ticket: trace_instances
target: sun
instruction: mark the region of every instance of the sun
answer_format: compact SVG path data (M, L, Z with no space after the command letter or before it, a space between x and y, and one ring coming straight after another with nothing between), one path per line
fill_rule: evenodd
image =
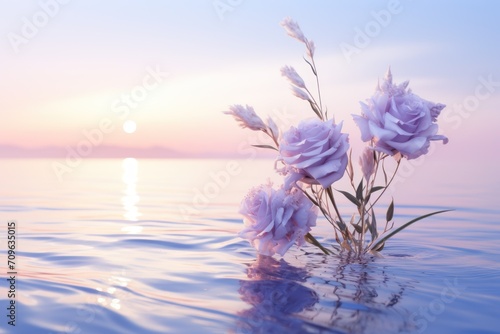
M128 121L124 122L123 127L124 132L130 134L134 133L136 130L137 126L135 122L131 120L126 120Z

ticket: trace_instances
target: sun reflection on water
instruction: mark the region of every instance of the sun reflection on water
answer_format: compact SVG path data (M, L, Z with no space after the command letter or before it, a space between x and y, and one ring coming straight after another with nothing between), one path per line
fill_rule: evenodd
M97 303L103 306L108 306L116 310L120 310L122 307L121 301L128 298L128 293L123 288L127 287L131 280L125 277L126 274L123 272L117 275L113 275L108 278L108 283L111 286L105 289L99 287L95 289L101 294L97 299Z
M123 195L121 199L124 211L123 216L127 222L137 222L139 217L142 215L139 210L137 205L141 198L138 196L136 187L138 178L138 161L133 158L125 158L122 163L122 179L124 186ZM118 311L123 307L123 303L128 297L129 293L124 290L132 279L126 277L126 273L122 272L109 276L105 285L109 287L97 287L96 290L100 293L96 300L99 305L112 308ZM142 226L131 224L126 224L121 228L121 232L129 234L137 234L142 232L143 228Z
M125 186L124 191L124 195L122 198L122 204L125 211L123 215L126 220L133 222L138 221L138 217L141 216L137 205L140 200L136 188L138 176L138 161L133 158L125 158L122 163L122 168L123 172L122 176L122 180ZM122 307L121 301L125 298L118 298L125 296L124 291L121 289L117 290L114 286L121 288L126 288L131 279L125 277L124 272L120 275L112 275L108 280L110 286L106 291L110 298L101 298L97 301L104 306L106 305L119 311ZM121 228L122 232L130 234L137 234L142 232L143 227L138 225L126 225Z
M122 198L122 204L125 211L124 218L129 221L137 221L141 214L139 211L137 204L139 203L140 197L138 196L136 187L137 183L138 167L138 163L136 159L132 158L127 158L123 160L122 165L123 172L122 177L125 187L124 191L124 195ZM142 231L142 227L128 225L124 227L123 226L122 231L128 233L139 233Z

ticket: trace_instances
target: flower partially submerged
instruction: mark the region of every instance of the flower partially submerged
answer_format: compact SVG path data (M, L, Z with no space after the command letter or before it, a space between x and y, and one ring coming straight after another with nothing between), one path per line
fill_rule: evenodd
M260 117L254 111L253 107L249 106L233 105L229 107L230 110L223 113L231 115L240 123L241 128L248 128L257 131L261 130L265 132L266 126Z
M342 124L337 125L331 120L325 122L315 118L305 120L300 123L297 128L293 127L282 135L279 147L279 160L285 164L285 169L281 171L286 173L285 187L288 188L293 185L296 181L300 181L311 184L320 184L324 188L328 187L343 176L348 162L347 151L349 147L348 139L348 135L341 132Z
M305 242L304 237L316 223L317 213L316 207L313 204L303 193L296 189L290 191L286 191L282 188L275 190L270 183L252 189L243 201L241 205L240 212L244 217L245 229L238 234L243 238L249 240L260 254L271 256L278 252L282 257L285 253L294 243L300 246Z
M312 110L318 118L305 120L282 134L273 119L269 118L264 122L250 106L233 105L227 113L233 116L242 127L263 132L273 140L272 145L251 145L257 147L279 151L275 167L278 172L285 176L284 186L274 190L270 184L253 188L241 204L240 212L244 217L245 228L239 234L253 245L261 255L271 256L277 253L282 256L294 243L300 246L306 241L317 247L325 254L333 254L333 251L323 246L309 232L316 223L318 209L334 228L335 238L339 245L335 250L353 252L360 256L369 252L377 252L382 250L387 240L409 226L420 220L450 210L441 210L415 218L394 229L394 199L386 210L384 233L379 235L374 207L392 183L400 165L401 157L414 159L428 152L430 141L442 140L446 145L448 138L438 134L437 118L445 106L422 99L407 89L408 81L396 86L393 82L390 70L371 98L362 104L362 114L353 116L362 133L362 140L369 143L359 160L363 175L359 181L355 178L351 156L346 154L349 148L348 134L342 133L342 123L337 124L323 107L317 70L314 58L315 44L307 39L296 22L287 17L281 24L290 36L305 44L308 58L304 57L316 79L317 94L312 93L294 68L285 65L280 72L290 81L293 95L308 102ZM349 221L344 220L335 199L337 192L341 194L357 208ZM354 192L331 188L332 184L343 177L347 167L349 179ZM392 176L388 177L384 163L389 154L398 160ZM267 283L256 285L256 291L264 291L265 296L281 292L267 289ZM287 307L294 301L279 297ZM268 303L275 309L276 301L272 299ZM380 168L383 173L383 177L377 177ZM267 316L269 311L265 308L262 316ZM372 235L369 241L365 236L368 232ZM261 305L260 299L255 305Z
M392 75L389 69L381 86L377 87L375 94L365 103L361 103L362 115L353 115L354 120L360 129L363 141L373 140L375 150L392 155L399 153L409 159L414 159L428 152L430 141L441 140L446 144L448 140L445 136L437 135L438 129L437 118L445 105L424 100L407 89L408 81L396 86L392 81Z

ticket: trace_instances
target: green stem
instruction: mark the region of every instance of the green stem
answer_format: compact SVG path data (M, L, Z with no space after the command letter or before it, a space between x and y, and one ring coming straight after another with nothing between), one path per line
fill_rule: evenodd
M389 187L393 180L397 172L400 165L401 160L397 162L397 165L395 170L391 178L379 195L375 200L370 206L367 211L370 211L372 208L386 191ZM378 170L378 167L377 168Z
M320 111L323 112L322 107L322 100L320 88L319 77L317 73L317 71L314 59L312 56L311 59L315 72L316 81L318 94L319 103Z
M326 187L326 191L328 195L329 196L336 213L339 219L339 221L344 225L342 226L346 226L345 223L342 218L339 211L335 201L334 196L332 191L331 186L327 188Z
M311 97L312 101L309 101L313 103L318 111L314 110L314 106L313 109L314 111L321 120L324 121L324 119L322 111L321 106L319 106L313 95L311 93L307 87L304 88L309 95Z

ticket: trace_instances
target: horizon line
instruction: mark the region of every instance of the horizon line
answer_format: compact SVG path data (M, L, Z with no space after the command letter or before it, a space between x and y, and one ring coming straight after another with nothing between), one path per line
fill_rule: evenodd
M203 159L210 158L214 159L237 158L249 158L237 152L182 152L163 146L157 145L145 147L131 147L112 145L104 145L74 149L68 146L64 147L60 146L47 146L31 148L8 144L0 144L0 159L38 159L58 158L79 157L89 159L119 159L130 158L153 159ZM263 152L263 154L259 154L252 158L261 159L266 159L271 157Z

